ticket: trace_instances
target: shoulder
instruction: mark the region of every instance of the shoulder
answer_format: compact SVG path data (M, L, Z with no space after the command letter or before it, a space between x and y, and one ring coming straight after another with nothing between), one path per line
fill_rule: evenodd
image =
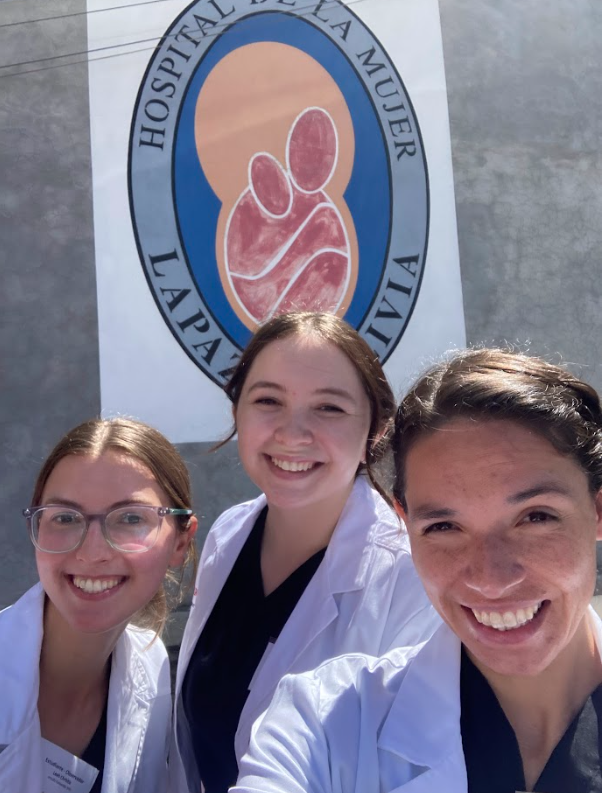
M207 539L211 538L217 542L228 537L232 533L236 532L244 524L250 521L254 521L259 513L266 503L266 496L262 494L256 498L236 505L224 511L214 522L209 531Z
M33 612L42 610L44 601L44 590L39 582L24 593L15 603L5 608L0 610L0 621L4 621L17 612Z
M30 589L12 605L0 611L0 631L4 645L14 647L21 647L33 640L36 645L41 641L43 629L43 611L45 594L40 582Z
M368 540L371 544L386 548L397 556L410 556L410 547L405 527L392 508L379 493L375 490L364 476L359 475L347 503L345 511L349 519L362 521L368 529Z

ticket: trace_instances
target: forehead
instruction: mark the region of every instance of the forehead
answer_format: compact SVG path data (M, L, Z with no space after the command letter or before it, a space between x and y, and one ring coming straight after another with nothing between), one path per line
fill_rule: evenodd
M328 384L345 382L348 387L351 385L363 391L361 380L355 366L347 356L333 343L311 334L300 336L296 335L273 341L258 354L251 367L245 383L245 388L250 387L256 380L266 380L279 383L286 386L287 382L305 383L309 387L323 387Z
M406 497L411 500L413 495L445 487L451 494L487 498L508 488L525 488L533 481L547 477L562 481L587 481L585 474L573 459L559 453L545 437L523 425L509 420L454 419L416 441L408 453L406 461Z
M46 482L43 492L43 499L62 495L73 500L100 498L102 500L112 499L118 501L140 492L150 492L163 496L163 491L150 469L136 458L123 453L110 450L98 455L74 454L64 457L55 465Z

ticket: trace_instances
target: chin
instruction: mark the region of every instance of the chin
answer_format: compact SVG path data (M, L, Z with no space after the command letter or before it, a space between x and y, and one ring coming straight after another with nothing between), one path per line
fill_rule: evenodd
M519 653L509 648L506 654L501 652L493 655L481 652L475 652L473 648L467 648L484 672L488 670L497 675L509 677L535 677L545 671L551 661L547 657L543 659L541 654L531 653L522 658Z

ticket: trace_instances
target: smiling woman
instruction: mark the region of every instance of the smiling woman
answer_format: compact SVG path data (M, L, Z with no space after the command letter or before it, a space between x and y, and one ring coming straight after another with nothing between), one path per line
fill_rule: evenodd
M36 555L40 583L0 615L0 646L11 650L0 655L0 682L4 691L0 716L0 789L34 791L55 789L57 768L86 781L81 791L165 791L170 712L169 666L165 649L157 636L168 614L164 581L170 568L182 568L195 557L191 542L197 523L190 507L190 488L187 470L176 449L155 429L128 419L97 420L77 426L58 443L41 469L34 490L32 506L24 510Z
M197 593L183 639L177 676L175 742L170 755L171 788L176 791L204 790L208 793L224 793L236 781L238 760L247 748L253 721L267 708L279 680L289 671L305 671L345 651L379 654L398 643L414 644L430 636L438 620L415 573L406 537L395 514L381 494L373 466L382 458L391 429L396 403L376 355L352 327L329 313L283 314L269 321L255 334L241 358L225 391L232 402L240 459L248 475L264 493L254 501L231 508L220 517L207 536L197 580Z
M596 577L596 540L602 537L602 413L597 392L565 370L529 356L487 349L464 352L432 369L414 385L399 407L392 444L396 463L395 499L406 522L416 568L435 607L446 623L419 649L398 648L379 659L359 654L336 658L310 673L284 679L241 764L237 793L353 793L359 790L407 790L412 793L508 793L531 791L550 793L601 793L602 785L600 722L602 718L602 623L589 606Z

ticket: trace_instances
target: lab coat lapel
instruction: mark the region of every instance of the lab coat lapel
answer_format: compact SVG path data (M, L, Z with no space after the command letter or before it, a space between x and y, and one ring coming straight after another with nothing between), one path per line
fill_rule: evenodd
M437 767L424 771L413 779L397 787L386 791L388 793L468 793L467 781L465 765L460 745L460 752L454 752L443 759Z
M187 621L182 639L177 669L175 697L180 695L183 679L188 667L191 655L220 594L245 543L254 525L258 515L266 504L266 497L262 495L248 504L248 512L241 517L240 512L235 519L220 526L218 531L208 533L206 542L209 546L206 557L204 548L196 583L192 607Z
M31 791L42 791L42 759L40 726L36 711L35 717L31 719L25 730L14 740L0 752L0 790L8 792Z
M148 689L147 675L141 662L132 651L129 637L124 633L113 651L111 678L109 689L107 721L107 736L102 793L127 793L140 761L141 747L148 723L149 715L149 700L144 696Z
M417 653L409 664L399 691L379 736L378 747L384 764L395 761L395 755L416 768L424 770L403 786L392 791L403 789L404 793L439 793L442 789L449 793L465 793L467 787L460 729L460 641L444 624Z
M250 686L250 692L242 714L235 742L236 755L240 758L246 750L253 721L269 704L278 681L294 667L296 661L316 639L339 615L336 595L363 588L365 580L368 556L371 552L370 542L366 538L366 531L374 522L372 500L368 497L369 485L358 477L329 544L322 562L298 603L273 647L268 647L256 671Z

